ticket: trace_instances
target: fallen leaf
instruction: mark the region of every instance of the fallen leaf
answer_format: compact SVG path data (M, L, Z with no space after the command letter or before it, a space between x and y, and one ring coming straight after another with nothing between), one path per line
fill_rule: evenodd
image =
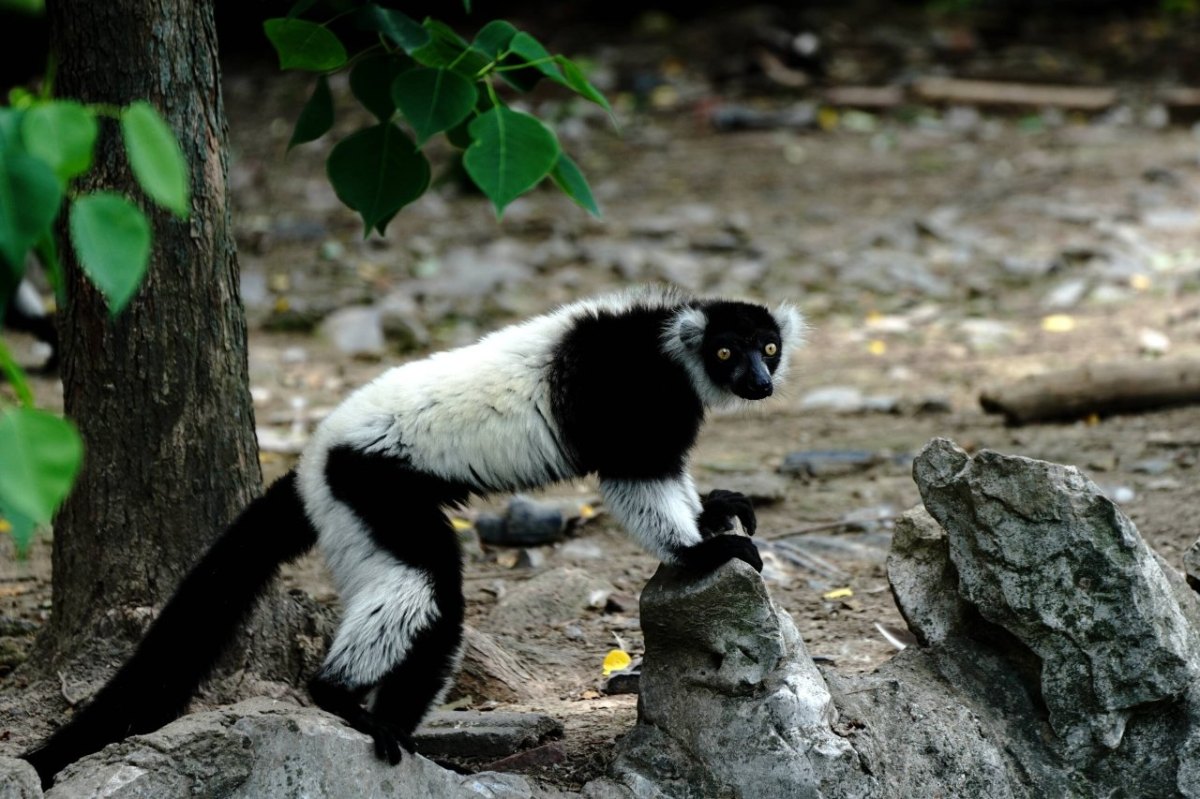
M603 676L609 676L612 672L626 669L631 664L632 660L629 654L620 649L612 649L605 657L603 663Z

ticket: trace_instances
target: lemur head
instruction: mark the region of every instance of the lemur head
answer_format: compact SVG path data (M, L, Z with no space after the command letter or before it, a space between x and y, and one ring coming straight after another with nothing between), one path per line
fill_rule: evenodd
M686 368L699 395L706 405L716 407L732 404L738 400L759 400L771 396L787 370L792 351L802 344L804 325L800 313L793 307L784 305L773 311L761 305L739 301L705 300L681 308L672 319L664 335L665 350Z

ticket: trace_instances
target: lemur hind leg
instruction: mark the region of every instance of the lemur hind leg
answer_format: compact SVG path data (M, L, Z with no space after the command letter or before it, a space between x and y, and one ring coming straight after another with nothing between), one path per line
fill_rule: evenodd
M396 765L405 749L412 750L412 735L418 724L445 691L457 666L463 617L461 557L456 534L441 508L464 500L466 489L415 471L402 459L341 448L331 451L326 471L334 497L354 511L371 540L344 596L344 616L322 669L309 685L314 702L373 738L378 756Z

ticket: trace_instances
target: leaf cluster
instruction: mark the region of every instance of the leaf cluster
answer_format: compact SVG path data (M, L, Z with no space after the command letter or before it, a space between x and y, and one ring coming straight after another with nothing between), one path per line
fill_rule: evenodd
M0 320L23 277L30 252L36 253L61 301L64 288L53 229L62 213L66 215L70 241L83 271L99 290L114 315L129 303L147 271L151 247L151 226L142 208L132 198L110 191L80 192L77 185L92 167L100 126L106 121L118 124L129 166L145 198L180 218L187 218L190 206L188 168L173 132L154 107L142 101L120 108L41 98L16 89L7 106L0 106ZM36 525L46 523L70 490L82 460L82 445L76 428L63 418L32 408L33 400L24 374L0 340L0 369L13 387L20 404L7 408L0 398L0 527L12 533L21 551L27 546Z
M564 152L552 127L533 115L509 107L502 94L527 92L545 78L612 112L607 101L572 60L551 53L531 35L502 20L489 22L469 41L431 17L419 23L400 11L374 2L357 3L334 19L348 18L356 28L375 37L377 43L352 56L328 22L320 24L297 18L314 3L301 0L287 17L267 20L263 27L278 55L281 68L318 72L315 88L299 114L288 148L320 138L334 127L334 106L327 75L348 68L351 93L375 118L377 123L347 135L331 149L326 170L339 199L362 217L365 233L382 232L400 209L422 195L429 186L432 167L422 148L439 133L462 152L464 170L500 214L515 199L549 177L569 198L596 216L600 212L580 167Z

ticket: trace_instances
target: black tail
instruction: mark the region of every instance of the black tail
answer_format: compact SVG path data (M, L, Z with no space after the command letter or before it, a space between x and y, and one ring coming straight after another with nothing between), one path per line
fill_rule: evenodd
M83 709L39 747L20 756L33 764L46 788L55 774L68 764L128 735L150 732L178 717L278 572L279 566L307 552L316 544L316 531L304 512L295 484L295 472L289 472L246 508L190 572L149 629L135 653Z

